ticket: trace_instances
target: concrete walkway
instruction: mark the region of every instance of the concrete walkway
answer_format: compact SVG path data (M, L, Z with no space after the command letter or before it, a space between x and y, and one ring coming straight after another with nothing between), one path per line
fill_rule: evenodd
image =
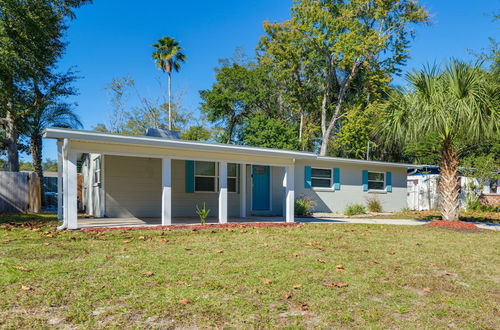
M424 225L432 220L423 220L401 219L381 219L359 218L343 218L339 219L331 218L296 218L296 222L311 223L341 223L364 224L369 224L392 225ZM480 228L485 229L491 230L500 231L500 224L490 223L476 222L472 222Z

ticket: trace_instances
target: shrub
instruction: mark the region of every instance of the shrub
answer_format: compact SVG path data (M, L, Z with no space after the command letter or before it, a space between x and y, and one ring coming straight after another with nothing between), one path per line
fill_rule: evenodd
M306 196L301 196L295 200L295 214L298 216L303 216L311 214L313 209L316 204L313 200Z
M378 197L374 196L375 197L367 197L366 199L367 207L369 212L379 213L382 212L382 206L381 202Z
M196 213L199 215L201 224L205 224L206 223L206 219L208 216L211 210L206 208L205 201L203 204L203 208L200 209L197 204L196 207Z
M366 212L366 207L361 204L351 204L347 206L344 212L345 215L350 216L360 214L365 214Z

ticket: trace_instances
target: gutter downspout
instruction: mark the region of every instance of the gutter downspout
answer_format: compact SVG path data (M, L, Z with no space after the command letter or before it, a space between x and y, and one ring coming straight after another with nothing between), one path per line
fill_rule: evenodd
M63 175L63 194L62 192L63 198L63 221L62 225L57 227L57 230L62 230L67 229L68 225L67 206L67 198L64 198L64 196L67 196L67 161L68 157L69 141L68 139L64 139L63 146L63 152L62 150L63 155L62 159Z

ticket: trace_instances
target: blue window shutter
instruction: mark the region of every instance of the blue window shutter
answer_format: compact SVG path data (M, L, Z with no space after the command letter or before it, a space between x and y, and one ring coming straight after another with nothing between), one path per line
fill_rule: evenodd
M306 189L309 188L309 189L312 188L311 177L311 175L312 171L310 166L305 166L305 179L304 184Z
M185 189L186 193L193 193L194 191L194 161L190 160L186 160L185 163Z
M392 173L390 172L386 172L386 191L388 192L392 192Z
M335 168L333 169L334 173L334 189L336 190L340 190L340 185L341 187L340 180L340 168Z
M368 172L367 170L363 170L362 173L362 179L363 191L368 191Z

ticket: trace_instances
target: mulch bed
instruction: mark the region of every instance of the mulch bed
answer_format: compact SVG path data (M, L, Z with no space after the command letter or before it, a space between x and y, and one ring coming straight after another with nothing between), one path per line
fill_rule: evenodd
M184 229L197 230L234 228L257 228L280 227L296 227L304 224L299 223L270 223L261 222L257 223L228 223L224 224L186 225L155 226L144 226L122 227L111 227L89 228L85 228L80 231L85 232L101 232L117 230L121 231L140 230L177 230Z
M481 229L474 224L468 222L458 221L451 221L437 220L426 224L426 226L441 227L455 229L465 229L474 230L478 230Z

